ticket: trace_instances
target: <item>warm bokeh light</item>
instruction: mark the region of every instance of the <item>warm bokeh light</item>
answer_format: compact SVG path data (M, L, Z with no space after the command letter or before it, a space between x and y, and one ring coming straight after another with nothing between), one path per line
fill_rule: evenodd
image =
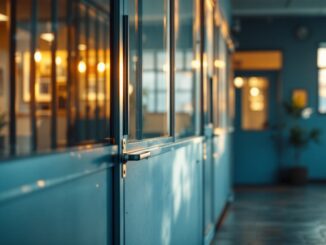
M259 88L255 87L252 87L250 90L250 95L254 97L258 96L260 93L260 92Z
M79 43L78 48L80 51L85 51L87 48L88 47L84 44L80 44Z
M98 62L97 69L99 73L101 73L105 72L106 68L106 67L105 63L101 62L99 64Z
M244 79L241 77L236 77L234 80L234 86L237 88L242 88L244 84Z
M191 64L193 69L199 69L200 67L200 61L198 60L192 60Z
M39 61L40 63L42 59L42 55L40 51L36 51L34 55L34 58L35 62L39 63Z
M55 38L53 33L42 33L40 36L40 38L48 42L52 42L54 39Z
M0 14L0 22L3 22L8 21L8 17L6 15L2 14Z
M55 60L56 65L61 65L62 64L62 60L60 56L57 56Z
M81 73L85 73L87 68L86 63L84 61L80 61L78 64L78 71Z
M225 66L225 62L221 60L215 60L214 62L214 66L217 68L224 68Z

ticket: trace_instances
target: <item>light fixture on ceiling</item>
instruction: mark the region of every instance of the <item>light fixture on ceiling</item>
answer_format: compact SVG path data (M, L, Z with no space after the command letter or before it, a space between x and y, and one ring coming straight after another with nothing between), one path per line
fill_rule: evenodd
M8 16L5 15L0 13L0 22L3 22L8 21Z
M40 38L48 42L52 42L54 39L54 34L49 32L50 33L42 33L40 36Z

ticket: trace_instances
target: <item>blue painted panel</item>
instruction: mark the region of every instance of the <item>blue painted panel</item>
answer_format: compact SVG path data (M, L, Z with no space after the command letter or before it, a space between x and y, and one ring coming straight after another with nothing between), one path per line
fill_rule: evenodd
M116 146L92 149L84 149L80 151L42 156L4 162L0 166L0 244L110 244L112 235L112 190L113 179L112 175L113 167L110 156L116 152Z
M19 244L36 245L51 244L55 245L60 244L79 245L83 244L87 245L92 244L110 244L112 228L111 212L112 208L111 200L112 194L112 185L106 185L112 181L112 169L105 171L51 188L41 191L13 200L0 204L1 233L0 240L0 244Z
M126 245L139 244L201 244L203 240L202 205L202 156L201 143L192 143L187 146L168 153L139 162L129 163L127 177L125 183L125 215Z
M231 194L232 183L231 182L231 175L230 142L230 135L226 132L221 132L220 135L214 138L214 150L213 154L214 168L214 184L213 195L214 203L213 201L214 209L214 217L215 223L219 219L229 198Z
M214 176L213 171L212 152L213 154L213 143L211 138L207 138L204 143L205 143L206 151L204 163L204 230L206 238L210 236L211 233L214 233L214 229L215 227L214 225L215 221L213 217L213 194L212 196L214 186L213 180ZM208 242L210 242L209 240L208 238Z
M220 7L223 14L226 19L231 26L232 8L231 0L219 0Z

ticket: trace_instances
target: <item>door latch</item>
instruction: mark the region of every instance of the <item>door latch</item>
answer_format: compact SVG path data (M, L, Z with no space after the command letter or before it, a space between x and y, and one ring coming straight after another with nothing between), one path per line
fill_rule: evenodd
M127 162L130 161L139 161L147 159L151 157L151 152L149 151L137 151L129 153L127 153L126 146L126 139L123 139L122 142L122 160L121 158L122 164L122 177L125 178L127 174Z

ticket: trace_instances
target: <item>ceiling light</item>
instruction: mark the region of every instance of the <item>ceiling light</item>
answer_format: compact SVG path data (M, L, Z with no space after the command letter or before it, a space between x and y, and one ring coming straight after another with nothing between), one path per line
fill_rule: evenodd
M8 17L6 15L2 14L0 14L0 22L3 22L8 21Z

